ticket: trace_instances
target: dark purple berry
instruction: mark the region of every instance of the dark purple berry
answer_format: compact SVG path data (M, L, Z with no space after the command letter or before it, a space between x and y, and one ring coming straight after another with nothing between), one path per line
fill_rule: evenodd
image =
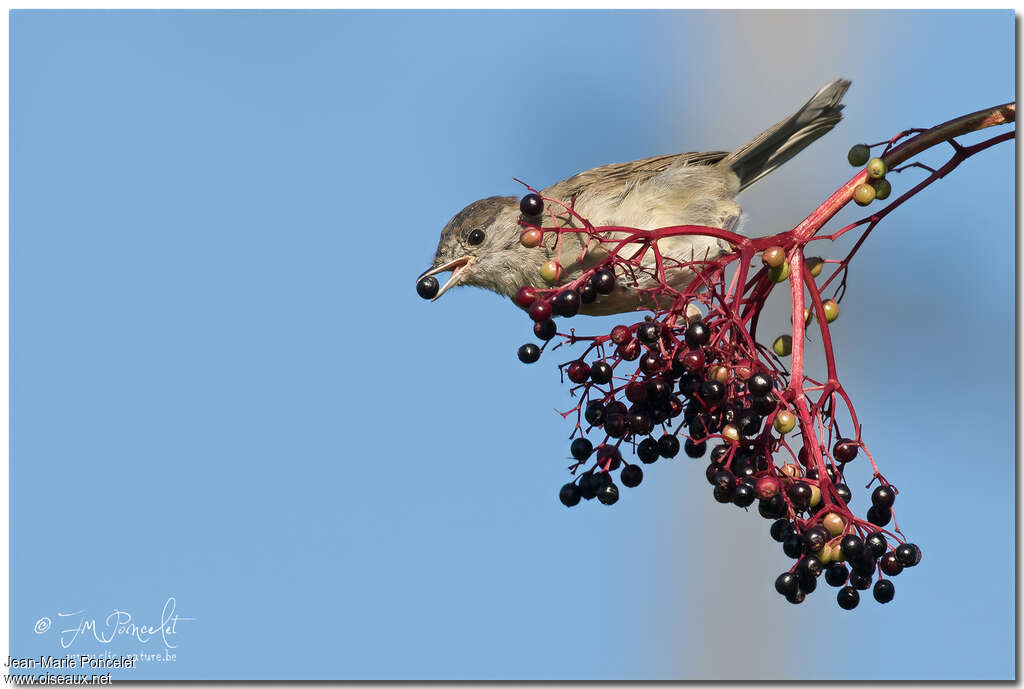
M582 304L591 304L597 299L597 292L592 283L588 281L579 287L578 290Z
M648 464L654 463L659 457L659 442L649 437L641 441L637 446L636 452L637 456L643 463Z
M572 317L578 313L581 303L581 299L579 293L574 290L567 290L558 294L552 301L552 311L557 315L565 317Z
M533 327L534 333L537 338L546 341L551 339L557 334L557 327L554 321L548 318L547 320L536 322Z
M857 607L860 599L858 591L851 586L841 588L837 595L837 601L840 607L845 610L851 610Z
M711 333L707 326L701 321L696 321L689 326L685 332L685 340L688 346L692 349L696 349L704 346L710 341Z
M707 445L704 441L697 442L688 438L684 444L684 450L687 455L692 458L701 458L705 453Z
M785 596L793 595L797 591L798 583L796 575L786 572L778 576L775 582L775 588L777 592Z
M591 472L582 475L579 483L580 495L585 499L589 500L596 497L598 489L604 484L604 479Z
M904 566L900 561L895 551L889 551L880 558L879 563L881 569L883 573L889 576L896 576L903 570Z
M875 557L880 557L884 555L887 550L887 541L884 536L884 535L878 532L873 532L866 537L865 544L869 552Z
M538 194L530 193L522 197L520 204L520 211L525 218L533 218L542 214L544 209L544 201Z
M825 571L825 582L834 587L840 587L845 584L849 575L847 567L844 564L836 562L828 566Z
M833 448L833 456L835 460L841 463L846 463L851 461L858 455L859 447L855 440L840 438L835 444Z
M891 519L891 510L887 509L880 511L877 507L873 506L867 511L867 520L874 525L881 527L887 526Z
M853 534L849 534L840 541L840 549L844 558L848 560L853 560L862 556L866 550L866 546L859 536Z
M527 343L520 347L517 354L520 361L526 364L531 364L535 362L539 359L541 352L539 347L532 343Z
M640 466L636 465L627 465L621 470L620 479L624 486L632 488L640 484L643 478L643 472Z
M895 552L896 556L901 564L905 567L910 567L914 566L919 562L921 557L920 550L915 544L909 543L905 543L896 547Z
M607 269L603 269L595 272L591 279L591 283L597 292L605 295L609 294L614 290L615 284L615 278L613 272Z
M753 503L756 498L756 492L753 486L746 482L741 482L733 489L732 502L739 507L744 508L748 507Z
M872 504L880 510L888 510L893 506L896 496L895 492L890 486L884 485L880 485L875 488L871 496Z
M883 604L887 603L893 600L894 596L894 585L891 581L884 579L879 579L875 584L873 590L873 595L876 601Z
M747 388L751 395L763 397L768 395L773 390L773 384L770 378L762 374L758 373L753 375L747 382Z
M850 575L849 582L852 587L859 590L866 590L871 586L872 580L871 574L860 573L855 571Z
M436 296L439 290L439 282L434 276L427 276L422 278L417 282L416 289L418 295L424 299L431 299Z
M570 449L571 455L576 459L582 461L589 457L593 449L593 445L589 439L582 437L574 439L571 444Z
M604 361L596 361L591 366L590 377L593 382L599 384L605 384L611 381L613 374L612 366Z
M581 496L581 489L573 483L567 483L560 489L559 498L563 505L570 507L574 506L580 502Z
M675 435L665 434L657 441L658 453L665 458L672 458L676 456L680 448L680 444L678 439Z
M600 502L605 505L611 505L618 501L619 493L617 486L613 483L608 483L600 488L597 494L597 497Z

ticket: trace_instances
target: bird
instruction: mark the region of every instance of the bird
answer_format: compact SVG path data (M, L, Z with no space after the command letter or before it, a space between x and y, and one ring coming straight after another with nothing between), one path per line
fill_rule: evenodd
M736 231L743 211L734 197L795 156L808 145L831 130L841 119L842 99L852 82L837 78L821 87L801 108L733 152L678 153L601 166L586 170L541 190L540 196L562 202L563 206L546 203L545 228L553 215L561 227L582 227L580 217L596 228L613 227L646 230L683 225L696 225ZM517 196L493 196L475 201L461 210L443 227L431 268L419 275L420 282L432 275L452 271L446 283L430 296L435 300L459 284L481 287L512 298L523 287L548 288L539 266L559 255L562 282L572 280L608 256L604 243L590 243L586 252L582 252L587 233L563 233L561 251L555 250L556 233L545 233L542 245L530 249L520 241L525 222L537 221L524 215ZM658 249L674 268L665 271L668 284L680 290L692 280L695 272L680 262L712 260L731 249L728 241L696 234L658 238ZM657 285L653 273L638 275L635 271L630 279L617 279L614 291L580 307L580 314L605 315L650 308L651 299L639 291ZM643 256L644 267L653 265L652 251Z

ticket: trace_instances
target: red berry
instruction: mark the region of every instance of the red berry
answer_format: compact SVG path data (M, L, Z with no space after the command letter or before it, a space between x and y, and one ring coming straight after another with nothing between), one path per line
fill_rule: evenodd
M632 335L629 328L623 325L620 325L613 328L610 335L611 341L617 345L624 345L632 339Z
M536 322L540 322L545 321L551 317L552 311L549 302L537 300L529 308L529 317Z
M579 384L585 383L588 379L590 374L590 367L585 362L577 361L571 364L568 368L567 375L572 382Z
M514 302L521 307L525 309L530 307L538 298L536 288L528 286L524 286L518 290L514 298Z
M682 364L685 369L692 372L700 371L704 367L705 359L703 353L697 349L693 351L688 351L682 355Z
M780 482L774 477L763 477L758 480L755 488L757 495L761 499L770 499L780 492Z
M638 341L634 339L617 348L616 352L623 360L630 361L636 360L640 356L642 349Z

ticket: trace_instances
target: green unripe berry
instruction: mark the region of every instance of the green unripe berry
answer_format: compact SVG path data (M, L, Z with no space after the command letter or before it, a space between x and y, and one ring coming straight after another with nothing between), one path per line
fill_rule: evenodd
M839 305L833 300L830 299L823 302L823 309L826 321L830 323L835 321L838 317L839 313Z
M791 271L789 262L785 262L779 267L769 269L769 276L773 282L778 283L782 282L789 278Z
M872 185L875 190L875 198L879 200L883 200L889 196L891 192L891 185L887 179L883 178L872 181Z
M871 184L863 183L854 188L853 198L856 203L861 206L865 206L875 199L875 189Z
M873 179L880 179L884 177L887 171L887 167L884 161L880 158L872 158L867 164L867 172L869 177Z
M789 411L783 410L777 413L773 423L775 430L782 434L786 434L793 430L796 424L796 416Z
M812 276L817 277L822 272L824 261L821 257L810 257L806 259L806 264Z
M848 156L848 161L852 166L857 167L864 165L868 160L870 156L870 148L864 144L856 144L849 149Z
M540 268L540 272L543 279L550 284L557 282L561 278L563 271L561 267L558 263L552 260L544 263Z
M774 342L772 347L774 352L780 357L789 356L792 351L792 339L791 335L780 335Z

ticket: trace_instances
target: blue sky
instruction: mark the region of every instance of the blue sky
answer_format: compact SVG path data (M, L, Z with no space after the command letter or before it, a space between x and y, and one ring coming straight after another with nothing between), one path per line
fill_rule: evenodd
M482 196L519 193L514 176L540 187L594 165L678 151L736 147L794 109L822 83L839 75L854 80L841 127L741 197L754 235L791 227L849 175L847 148L1014 98L1013 13L383 12L16 12L11 15L11 654L164 652L162 639L77 640L64 652L58 631L119 610L154 625L172 596L179 616L173 661L146 661L121 679L352 679L1011 678L1013 671L1013 150L1004 145L969 162L886 220L858 257L836 336L843 373L880 466L900 489L901 526L926 552L923 565L897 578L896 602L841 612L826 591L793 608L770 589L786 561L757 514L723 509L711 500L700 463L660 463L612 509L592 503L567 511L556 499L566 477L568 428L553 411L569 400L550 356L527 368L514 357L531 326L508 302L482 290L458 289L432 305L415 297L413 278L428 266L442 225L465 204ZM825 630L841 630L842 656L870 660L835 667L836 637Z

